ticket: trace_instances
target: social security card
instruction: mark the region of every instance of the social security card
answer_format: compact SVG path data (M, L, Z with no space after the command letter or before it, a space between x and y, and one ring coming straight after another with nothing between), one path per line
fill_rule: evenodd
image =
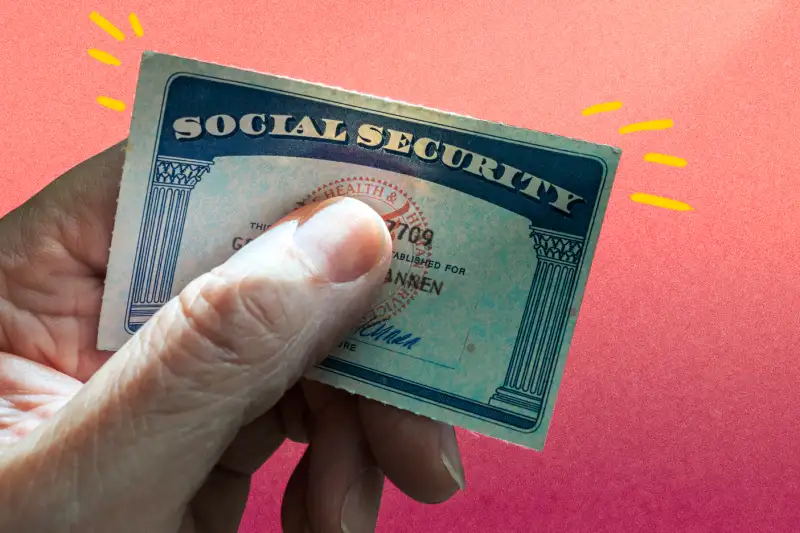
M156 312L194 278L215 267L296 207L343 194L364 201L383 216L394 242L393 259L380 296L369 314L307 377L422 415L541 451L543 447L572 334L620 153L617 149L483 121L319 85L149 52L143 55L128 145L100 322L98 349L117 350Z

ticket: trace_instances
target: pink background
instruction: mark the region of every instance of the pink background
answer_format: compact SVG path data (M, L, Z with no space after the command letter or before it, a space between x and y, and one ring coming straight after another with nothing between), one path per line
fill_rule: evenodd
M548 0L459 2L207 1L82 0L35 2L0 0L3 166L0 175L0 214L9 211L71 166L127 135L140 51L147 48L321 82L506 123L613 144L624 151L579 320L547 445L541 455L460 431L469 489L443 506L422 506L389 487L379 521L379 531L797 531L800 523L799 290L795 281L800 260L797 170L800 165L795 130L800 120L800 21L796 0L722 0L713 8L695 0ZM269 462L258 476L242 531L278 531L279 496L301 448L289 447ZM688 202L695 211L678 212L632 203L633 191L661 195ZM619 136L618 128L628 122L673 118L672 130ZM120 44L98 29L87 17L95 9L108 18L129 36ZM683 169L643 162L645 152L679 155L690 162ZM612 99L625 102L620 112L583 117L582 108ZM92 46L112 53L124 61L120 68L100 64L86 55ZM130 105L122 114L96 105L97 95L117 97ZM128 13L137 13L146 33L137 39L126 22Z

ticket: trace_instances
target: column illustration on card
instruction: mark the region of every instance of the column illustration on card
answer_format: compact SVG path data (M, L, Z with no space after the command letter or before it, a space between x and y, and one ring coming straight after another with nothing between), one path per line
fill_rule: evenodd
M125 329L133 334L171 298L175 271L188 207L192 191L210 169L213 162L163 156L158 156L150 174L150 181L140 228L130 289L128 306L125 321Z

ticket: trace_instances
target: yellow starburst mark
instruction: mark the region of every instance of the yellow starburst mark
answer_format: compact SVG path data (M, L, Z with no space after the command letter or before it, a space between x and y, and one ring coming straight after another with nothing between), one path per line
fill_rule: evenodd
M635 193L630 197L633 202L679 211L689 211L694 209L687 203L644 193ZM664 130L673 127L674 123L671 119L659 119L625 125L619 129L619 134L626 135L634 132ZM675 167L685 167L688 162L684 159L676 156L659 153L651 152L644 156L645 161L652 163ZM587 116L619 110L623 104L619 100L592 105L582 110L582 115Z
M112 37L118 41L122 41L126 38L122 31L106 18L95 11L89 14L90 20ZM88 50L88 55L99 62L107 65L116 66L121 66L121 60L110 53L99 49L92 48ZM126 109L126 104L120 100L105 96L99 96L96 101L105 108L120 112ZM132 12L129 16L129 21L131 28L136 36L141 37L145 34L140 22L136 14Z

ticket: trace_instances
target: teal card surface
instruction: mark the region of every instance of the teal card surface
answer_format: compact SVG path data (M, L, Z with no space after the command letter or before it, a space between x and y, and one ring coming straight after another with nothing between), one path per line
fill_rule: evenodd
M620 153L618 149L502 125L309 83L160 54L146 53L141 66L103 302L98 348L116 350L192 279L215 267L298 205L343 194L364 201L384 217L394 239L394 258L381 295L367 318L307 377L438 420L538 450L543 447L572 334Z

